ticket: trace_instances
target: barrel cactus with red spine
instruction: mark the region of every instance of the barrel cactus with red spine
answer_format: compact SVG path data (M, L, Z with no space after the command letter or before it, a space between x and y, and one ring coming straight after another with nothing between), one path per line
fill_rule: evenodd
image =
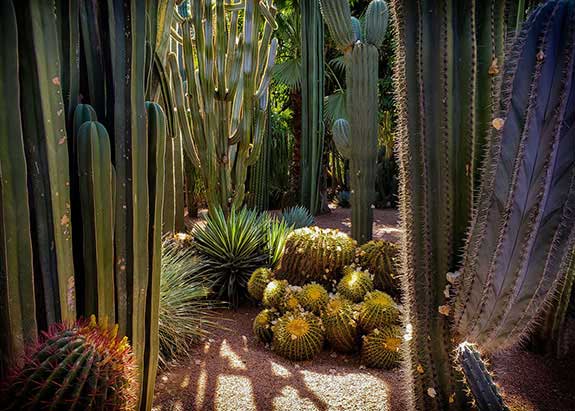
M13 370L0 389L2 404L1 408L8 410L46 410L51 409L82 410L95 409L118 410L134 410L138 393L134 356L126 337L121 338L117 336L118 326L108 327L105 320L98 325L94 316L88 321L82 320L72 325L55 324L45 333L41 342L30 349L21 366Z

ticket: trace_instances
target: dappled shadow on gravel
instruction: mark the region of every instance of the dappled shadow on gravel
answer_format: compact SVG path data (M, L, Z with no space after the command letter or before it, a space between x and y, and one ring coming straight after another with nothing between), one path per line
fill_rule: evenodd
M227 329L218 330L195 350L191 363L177 366L158 376L154 407L155 411L180 410L256 410L260 411L283 410L405 410L405 405L398 395L401 391L399 387L400 376L399 371L386 371L361 368L357 356L345 356L325 351L311 361L292 362L276 355L253 338L251 328L253 319L258 312L258 308L250 307L232 311L222 311L222 318Z

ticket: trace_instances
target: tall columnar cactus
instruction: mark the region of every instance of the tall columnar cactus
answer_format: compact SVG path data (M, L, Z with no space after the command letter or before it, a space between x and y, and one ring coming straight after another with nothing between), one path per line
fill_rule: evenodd
M574 148L575 94L575 6L572 1L551 0L537 9L525 24L503 62L495 45L503 43L498 36L507 31L494 2L478 0L458 3L396 0L393 5L399 44L396 75L399 110L398 148L401 182L401 211L404 233L402 248L404 303L407 326L405 357L408 380L412 387L411 406L419 410L465 409L469 407L451 359L455 344L468 340L487 353L512 346L525 336L536 318L547 305L566 267L575 236L573 206L575 199L575 152ZM492 105L479 104L479 93L490 92ZM478 53L486 53L491 46L491 64L482 64ZM461 263L457 258L462 244L466 244L461 271L455 271ZM484 161L473 154L486 152ZM478 193L471 208L473 191ZM488 137L483 141L478 130ZM471 215L471 227L466 226Z
M324 26L318 1L312 0L300 2L301 12L301 61L302 79L301 90L302 100L300 170L300 203L309 209L312 214L317 214L321 209L320 190L320 181L324 141L323 110L324 88Z
M0 271L0 369L0 379L6 370L4 366L11 363L23 353L24 344L33 342L37 336L36 313L34 291L34 278L28 184L28 177L20 112L20 88L17 80L19 72L18 63L18 37L16 17L12 2L4 1L0 6L0 80Z
M176 54L168 55L177 120L183 135L183 143L186 154L201 171L210 209L220 206L227 211L232 204L239 207L244 199L247 168L258 160L265 136L266 111L268 100L268 87L277 49L277 40L272 38L272 32L276 25L274 18L276 10L272 2L258 2L254 0L246 0L232 4L225 4L224 0L196 1L192 3L191 17L182 19L183 58L186 82L182 82Z
M80 195L82 225L84 266L83 279L83 307L86 314L95 314L100 318L106 318L111 322L115 322L114 265L114 250L113 246L114 232L114 188L115 184L111 159L110 139L104 126L96 121L87 121L79 128L75 142L77 154L78 178L78 184Z
M360 245L372 239L373 213L372 209L375 199L375 181L377 156L378 72L379 48L383 42L387 28L389 15L387 5L384 0L374 0L370 3L366 12L364 34L357 28L359 21L353 23L348 0L321 0L322 13L337 46L344 54L346 65L347 111L350 119L337 119L332 129L335 142L341 154L350 159L350 175L352 194L351 198L352 208L352 236Z

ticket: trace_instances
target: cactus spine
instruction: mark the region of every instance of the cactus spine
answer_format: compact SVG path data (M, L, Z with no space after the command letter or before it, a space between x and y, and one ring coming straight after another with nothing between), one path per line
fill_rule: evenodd
M536 11L514 43L508 62L503 63L498 46L505 30L498 2L480 1L456 3L397 0L393 2L399 50L396 75L399 116L400 209L405 233L402 246L404 305L407 325L413 324L413 335L405 344L405 359L409 382L412 388L411 407L418 410L465 409L469 407L451 358L455 343L468 339L487 351L517 343L554 289L568 248L573 245L573 216L565 212L573 200L573 138L564 133L573 125L573 105L565 104L573 95L573 33L567 30L574 17L572 2L550 1ZM456 257L470 230L461 273L453 288L446 278L446 273L455 271L460 263ZM535 115L537 106L558 116ZM476 54L491 51L489 65ZM426 51L434 49L442 57L433 59ZM553 65L561 75L553 77L550 72ZM558 52L557 44L564 44L564 52ZM488 153L485 160L477 157L480 153ZM472 228L466 227L472 215ZM477 104L489 100L493 105ZM481 190L476 189L481 175ZM481 99L477 93L489 93Z
M357 35L354 31L348 0L321 0L321 8L332 37L340 50L344 53L346 63L347 111L350 117L348 125L346 119L337 119L333 127L334 140L341 154L348 157L350 161L350 175L352 194L351 198L352 208L352 236L360 245L372 239L373 212L372 207L375 200L375 185L377 150L378 79L378 65L379 55L378 48L383 43L388 21L388 9L384 0L373 0L368 7L366 14L365 39L357 39Z
M272 2L265 3L248 0L235 4L225 5L223 0L215 0L215 8L210 1L196 1L192 3L191 18L178 17L182 20L183 59L186 79L186 92L182 81L176 55L172 53L167 57L172 79L172 90L177 111L176 116L183 134L183 143L186 154L201 171L210 210L218 206L227 211L232 204L238 207L244 202L245 183L248 166L255 164L261 151L265 132L266 112L271 71L274 64L278 40L270 38L276 25L274 18L276 10ZM196 38L192 42L192 32Z
M114 216L113 191L113 170L111 160L111 153L109 136L103 125L95 121L87 121L79 128L75 143L77 151L78 181L80 196L83 238L84 274L83 272L84 312L97 314L98 318L106 318L111 322L115 322L115 317L113 227Z
M300 203L309 209L312 214L317 214L321 209L320 192L320 178L321 174L324 139L323 114L324 84L324 33L323 22L318 1L304 1L299 3L301 8L301 55L302 82L301 86L302 96L302 118L301 153L300 162L301 172Z

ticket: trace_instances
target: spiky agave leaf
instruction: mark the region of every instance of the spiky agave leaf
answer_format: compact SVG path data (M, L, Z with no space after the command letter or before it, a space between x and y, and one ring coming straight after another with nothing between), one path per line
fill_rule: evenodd
M159 356L160 365L165 367L171 359L188 358L194 344L209 333L211 329L218 326L213 308L224 307L224 304L209 299L213 282L207 271L207 266L188 248L183 248L177 241L166 237L163 243L162 254L162 265L160 281L159 330L160 351Z
M235 308L246 296L246 289L248 280L255 269L266 264L268 257L265 249L266 227L265 220L258 212L244 208L238 211L233 206L227 218L221 208L217 208L208 214L205 226L196 226L193 232L195 242L194 247L205 263L206 268L214 283L213 288L219 297L228 301Z
M293 229L297 229L310 226L314 224L314 218L308 209L302 206L295 206L282 210L281 218L284 222Z
M266 245L269 257L269 267L275 268L279 262L283 253L288 235L293 231L292 226L288 225L287 222L282 219L273 218L269 220L267 231L267 245Z

